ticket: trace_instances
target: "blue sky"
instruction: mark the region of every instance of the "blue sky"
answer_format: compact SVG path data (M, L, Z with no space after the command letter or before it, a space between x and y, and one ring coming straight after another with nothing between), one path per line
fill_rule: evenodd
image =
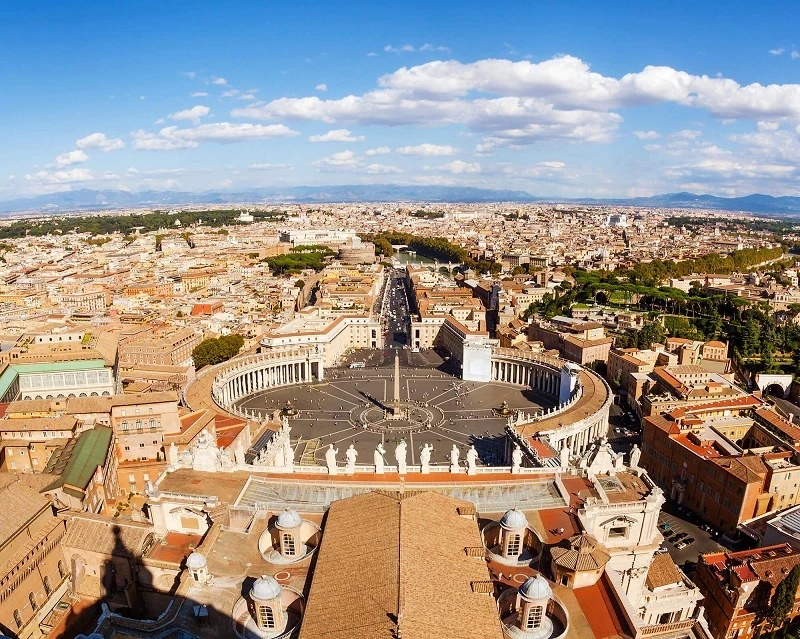
M800 22L800 2L673 2L667 3L579 2L298 2L6 3L0 29L0 200L76 188L197 191L262 186L379 183L464 185L524 190L544 196L631 196L685 190L723 195L749 194L800 195L800 39L794 27Z

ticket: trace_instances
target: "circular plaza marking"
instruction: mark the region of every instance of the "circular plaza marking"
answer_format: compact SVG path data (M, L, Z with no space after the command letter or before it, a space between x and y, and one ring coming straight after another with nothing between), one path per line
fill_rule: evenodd
M333 443L339 463L344 463L346 450L352 445L358 454L357 465L372 465L377 445L383 445L385 464L396 465L395 449L402 440L406 442L408 464L420 464L420 451L427 445L432 447L431 466L448 466L453 446L458 450L460 466L464 466L467 450L474 445L479 455L478 464L489 465L505 465L505 429L509 415L519 411L536 414L555 405L555 399L527 388L504 383L464 381L434 367L403 367L400 376L400 394L398 405L394 403L394 369L389 365L361 369L326 368L324 381L265 389L242 398L234 403L238 409L260 417L290 405L296 414L288 416L296 465L325 465L325 450ZM508 414L499 414L504 401ZM400 415L393 414L396 406L402 411Z

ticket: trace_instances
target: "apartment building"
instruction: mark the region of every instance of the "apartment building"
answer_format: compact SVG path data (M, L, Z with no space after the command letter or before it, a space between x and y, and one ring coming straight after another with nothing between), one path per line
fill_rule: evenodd
M136 364L151 364L160 365L183 366L191 363L192 352L202 340L202 334L194 328L177 328L170 327L161 329L154 329L126 339L120 345L120 362L125 365Z
M737 552L721 552L701 555L697 564L695 583L704 597L705 615L709 629L714 639L747 638L772 630L770 623L774 594L777 587L800 562L800 552L787 543ZM795 602L788 615L787 622L792 624L800 615L800 590L795 596Z
M612 337L606 337L604 328L601 324L594 322L587 322L557 315L549 321L539 320L534 320L528 330L529 340L542 342L546 349L558 350L565 359L584 365L597 361L606 362L613 342Z
M38 639L47 635L42 623L69 589L69 569L61 545L66 529L65 520L56 516L51 500L39 492L53 479L44 475L20 475L0 474L0 501L3 505L3 523L0 529L0 619L0 627L4 635L21 639Z

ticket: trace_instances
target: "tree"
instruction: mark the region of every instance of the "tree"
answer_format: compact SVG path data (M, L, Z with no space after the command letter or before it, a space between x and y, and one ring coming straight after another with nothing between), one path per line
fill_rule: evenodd
M207 365L214 365L228 360L237 355L244 343L243 339L238 333L218 338L211 338L204 340L193 350L192 355L196 368L199 369Z
M800 565L795 565L787 577L782 580L778 585L773 596L771 622L776 627L781 627L792 610L794 606L798 588L800 584Z

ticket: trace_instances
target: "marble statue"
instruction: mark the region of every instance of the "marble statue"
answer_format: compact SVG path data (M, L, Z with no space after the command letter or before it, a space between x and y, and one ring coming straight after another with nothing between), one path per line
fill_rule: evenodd
M420 454L421 470L422 474L428 474L430 471L430 461L433 448L431 444L426 443L423 447Z
M245 453L243 445L241 440L238 440L234 453L235 460L237 465L245 465Z
M512 453L512 466L511 470L512 474L519 474L522 463L523 458L523 454L521 449L519 445L515 443Z
M633 468L638 468L638 464L641 456L641 450L638 445L634 444L630 452L629 466Z
M407 445L405 439L401 439L395 450L395 458L397 462L398 470L399 475L406 474L407 470L407 464L406 460L407 450Z
M170 445L168 451L168 462L169 466L174 467L178 465L179 458L178 457L178 450L176 445L174 441Z
M338 454L338 449L334 449L334 445L329 443L329 447L325 454L326 463L329 475L337 475L336 455Z
M384 474L384 465L385 464L384 457L386 451L381 443L379 443L376 448L373 456L376 474Z
M354 474L355 470L355 464L358 453L351 443L345 454L346 458L346 473L350 475Z
M460 473L459 460L459 450L456 444L453 444L450 455L450 473Z
M292 472L294 465L294 451L291 446L290 441L287 436L283 449L283 457L284 467Z
M565 442L562 447L560 451L560 463L562 468L566 468L569 466L570 450Z
M478 453L473 444L467 452L466 457L467 467L467 471L468 475L473 475L477 474L476 464L478 457Z

